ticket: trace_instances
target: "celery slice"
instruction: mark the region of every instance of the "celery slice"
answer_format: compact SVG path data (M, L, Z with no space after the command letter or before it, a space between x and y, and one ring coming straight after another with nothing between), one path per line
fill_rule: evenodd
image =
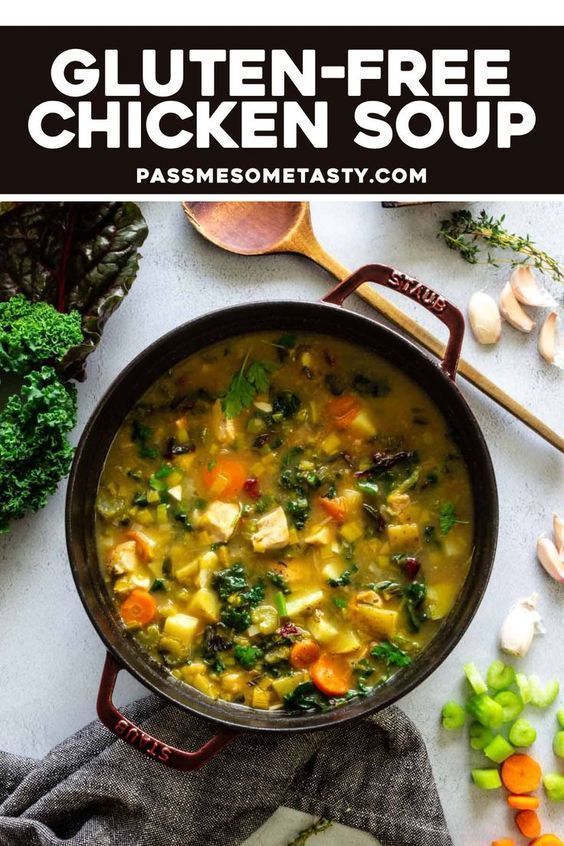
M507 689L512 685L515 680L515 672L512 666L504 664L501 660L494 660L488 669L487 674L487 683L490 688L497 691L502 691Z
M509 740L512 745L517 747L526 748L530 746L536 741L537 733L535 729L528 720L522 718L515 721L509 731Z
M459 704L453 701L449 701L443 706L441 714L443 727L448 730L455 730L461 728L465 722L465 712L463 707Z
M564 775L557 773L548 773L543 776L543 783L547 797L552 801L564 801Z
M474 784L481 789L488 790L500 788L502 783L498 770L494 768L485 768L483 769L472 769L471 774Z
M564 729L556 733L553 740L553 750L555 755L560 758L564 758Z
M531 700L531 687L530 682L526 675L522 673L517 673L515 677L515 681L517 686L519 690L520 695L524 704L528 704Z
M513 721L518 717L524 708L524 704L521 698L518 694L508 690L498 692L494 698L494 700L503 708L503 716L502 720L504 723Z
M470 685L472 688L475 694L486 694L488 690L487 686L481 674L474 663L471 662L464 665L464 672Z
M557 712L556 716L557 718L558 723L561 728L564 729L564 708L560 708Z
M470 744L471 748L475 750L483 750L493 739L494 735L491 729L477 722L473 722L469 728Z
M496 735L490 743L483 749L485 756L499 765L514 753L514 747L501 735Z
M537 675L531 675L529 681L531 694L530 703L535 706L543 708L547 707L555 701L559 693L560 687L559 682L555 679L548 682L543 687Z
M478 722L487 727L494 728L500 726L503 720L503 707L487 694L481 694L471 697L467 704L467 710Z

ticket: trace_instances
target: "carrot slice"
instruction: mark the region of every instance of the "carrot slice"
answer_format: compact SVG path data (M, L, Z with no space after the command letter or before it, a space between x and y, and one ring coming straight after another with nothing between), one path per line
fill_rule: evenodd
M293 667L300 669L307 668L316 661L320 655L320 649L317 643L312 640L303 640L295 643L291 650L290 657L290 661Z
M538 763L534 759L527 755L523 754L514 754L505 760L502 766L501 773L502 782L508 791L513 794L521 794L533 792L538 788L541 780L541 769Z
M540 804L538 797L526 795L509 795L507 799L508 805L512 808L518 810L534 810L538 808Z
M538 815L535 810L529 810L521 810L516 814L515 821L520 831L524 836L533 838L538 837L541 833L541 825Z
M515 842L513 839L509 838L501 838L503 839L499 839L492 842L491 846L515 846Z
M330 696L343 696L350 690L352 674L349 663L343 657L323 654L310 666L310 673L313 683L324 693Z
M228 456L220 456L216 461L208 466L202 473L202 481L212 494L229 498L237 495L243 488L247 475L245 465L240 461L234 457Z
M154 619L157 608L157 603L151 594L147 591L139 588L132 591L132 592L121 605L120 610L121 616L125 623L137 623L143 626L149 624Z
M320 497L319 502L322 507L329 516L333 518L336 522L341 523L344 521L346 514L346 502L344 497L334 497L332 500L325 497Z
M361 405L359 400L355 397L351 395L343 395L331 400L328 404L328 408L329 412L334 419L335 425L337 429L347 429L351 424L360 411Z
M559 837L553 834L544 834L530 842L529 846L562 846L562 842Z

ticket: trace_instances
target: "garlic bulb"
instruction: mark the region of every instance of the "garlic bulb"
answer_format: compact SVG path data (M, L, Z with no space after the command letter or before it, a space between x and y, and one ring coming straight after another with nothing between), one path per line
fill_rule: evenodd
M497 305L493 298L485 293L479 291L473 294L469 302L468 309L469 321L474 335L479 343L484 344L495 344L499 339L501 335L501 316Z
M508 282L502 290L499 301L499 305L501 314L506 321L515 328L526 333L531 332L535 325L535 323L523 309L517 300L513 292L510 282Z
M540 632L541 617L536 609L538 596L535 592L530 596L520 600L513 606L503 624L501 631L501 650L517 657L522 657L528 652L535 634Z
M523 304L535 307L554 307L555 301L553 297L544 289L538 283L530 267L526 265L518 265L513 271L510 278L510 284L514 295L519 302Z
M544 537L539 537L537 544L537 556L539 561L549 575L557 581L564 582L564 561L563 556L559 555L557 547L550 538Z
M538 349L541 356L549 363L564 369L564 339L557 333L557 326L559 322L559 318L557 312L551 311L544 322L539 334L538 341Z

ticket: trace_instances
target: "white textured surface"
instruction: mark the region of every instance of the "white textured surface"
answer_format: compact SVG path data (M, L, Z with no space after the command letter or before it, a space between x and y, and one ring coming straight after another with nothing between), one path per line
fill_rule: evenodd
M553 449L461 380L461 387L478 418L491 449L500 491L501 525L495 569L486 598L465 637L440 670L400 703L425 736L455 846L487 846L493 838L513 834L513 825L500 795L481 794L469 785L470 754L464 741L442 732L437 717L443 702L461 694L461 663L472 658L484 669L496 655L497 632L507 609L516 599L537 589L547 629L546 637L537 640L522 667L548 677L558 673L564 683L563 633L564 588L548 579L535 561L534 546L538 534L548 529L553 508L564 512L563 460ZM0 651L0 748L37 757L95 716L94 705L104 651L76 595L66 556L63 519L64 489L64 484L42 512L15 525L10 535L0 538L0 613L2 640ZM165 331L210 309L251 300L286 298L313 299L321 297L329 281L324 271L293 255L246 259L224 253L200 239L184 219L179 204L145 204L150 233L144 248L140 274L127 300L108 324L99 350L89 360L87 382L79 387L80 420L75 438L106 387L132 357ZM498 292L507 271L468 266L435 238L439 220L453 204L384 210L377 204L327 203L314 203L312 220L321 243L351 269L373 260L393 264L425 280L463 308L476 287ZM553 427L562 429L563 375L538 359L534 341L505 326L502 342L494 348L480 348L468 333L463 354ZM514 232L527 232L556 256L564 260L564 206L549 204L487 204L492 212L507 211L507 224ZM275 825L251 840L257 846L285 844L301 826L304 816L280 810ZM541 733L536 748L546 770L559 769L549 747L555 724L553 712L532 717ZM546 830L564 834L563 808L543 802L542 815ZM142 696L144 690L131 679L120 682L119 702ZM430 316L402 298L401 304L436 333L441 331ZM343 842L335 829L313 840L316 844ZM357 834L350 844L373 843L372 838ZM370 309L358 301L349 306L369 315Z

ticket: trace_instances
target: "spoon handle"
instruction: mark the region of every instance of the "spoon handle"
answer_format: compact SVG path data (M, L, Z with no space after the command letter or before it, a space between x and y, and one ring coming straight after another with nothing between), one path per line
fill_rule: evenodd
M564 439L467 361L461 358L458 371L464 378L491 398L561 452L564 452ZM365 283L357 289L356 293L396 326L429 351L440 358L444 356L445 345L418 323L373 289L369 283ZM336 278L342 280L350 275L350 271L330 255L315 241L308 239L301 244L298 238L293 245L293 250L310 258Z

